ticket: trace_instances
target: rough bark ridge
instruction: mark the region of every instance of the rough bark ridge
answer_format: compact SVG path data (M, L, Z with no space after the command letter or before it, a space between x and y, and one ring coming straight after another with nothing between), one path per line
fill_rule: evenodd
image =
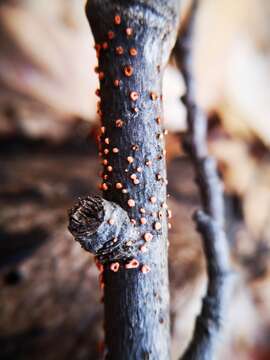
M191 7L185 22L182 26L174 51L177 63L183 75L186 86L186 94L181 98L187 109L187 118L188 130L184 141L186 150L190 157L194 167L197 182L201 198L203 210L197 211L194 216L194 220L197 225L197 229L202 235L204 251L206 259L208 282L207 292L203 300L201 314L197 317L193 337L181 360L209 360L215 358L214 352L225 311L229 293L229 284L228 275L230 270L229 261L229 251L228 244L224 230L225 217L224 219L223 188L219 178L215 160L208 155L207 144L207 119L204 113L197 104L195 90L195 85L193 77L192 60L193 55L192 50L195 16L196 10L198 6L198 0L194 0Z
M107 359L154 359L164 360L169 359L169 302L167 256L167 218L170 214L166 204L166 174L164 140L164 133L161 125L162 111L162 74L175 41L179 11L179 0L114 1L92 0L87 3L86 11L94 36L99 64L97 70L100 81L100 89L96 92L101 99L97 107L102 121L100 144L100 154L103 159L102 189L104 198L87 198L80 201L70 212L70 230L83 247L95 254L103 266L101 267L104 286L105 324L105 340L107 352Z

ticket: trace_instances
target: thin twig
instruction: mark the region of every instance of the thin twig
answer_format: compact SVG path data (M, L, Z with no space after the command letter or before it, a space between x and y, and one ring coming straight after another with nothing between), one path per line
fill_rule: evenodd
M194 0L180 32L174 51L177 63L179 68L182 73L186 87L186 93L182 98L187 110L187 120L188 130L184 140L186 152L188 153L193 164L197 183L201 198L203 209L196 212L194 216L198 231L201 235L203 240L203 246L206 259L208 282L207 292L204 298L200 315L196 319L195 327L192 340L181 358L183 360L214 359L214 350L226 310L226 305L229 292L229 286L228 276L230 267L229 262L229 251L228 244L224 230L224 216L223 187L220 181L215 160L209 156L207 148L207 119L202 109L198 106L195 91L195 84L193 76L192 65L193 56L192 47L194 40L194 32L195 16L198 5L198 0Z

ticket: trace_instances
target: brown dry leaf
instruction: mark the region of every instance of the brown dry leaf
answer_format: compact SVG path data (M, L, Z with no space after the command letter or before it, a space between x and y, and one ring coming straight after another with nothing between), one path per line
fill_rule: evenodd
M230 139L220 140L215 141L211 141L210 146L211 153L218 159L223 176L227 192L237 194L242 200L242 204L245 222L249 232L253 239L270 241L270 179L270 163L267 158L260 160L256 159L249 151L249 147L244 141Z
M270 36L269 23L270 3L266 0L241 0L237 1L231 0L222 1L204 0L201 5L198 17L198 26L196 34L195 57L195 66L198 83L198 93L201 104L207 109L216 109L222 114L223 124L228 133L250 140L255 133L268 147L270 144L270 128L267 123L270 111L270 70L269 66L270 52Z
M270 164L266 164L259 167L254 175L253 180L248 190L244 195L243 202L243 207L245 219L248 226L249 230L254 238L260 240L268 241L270 245L270 186L269 188L270 180Z
M227 191L233 193L243 196L248 190L252 181L252 179L256 171L256 164L249 154L247 145L242 141L238 140L226 139L219 139L215 141L211 141L209 145L210 151L218 160L223 174L226 186Z
M83 5L84 1L80 1L81 21L81 27L68 26L63 20L48 15L47 12L43 13L36 11L35 7L22 5L14 6L1 4L0 9L0 34L4 45L0 50L0 81L1 85L0 96L0 102L13 101L17 99L23 102L29 102L41 105L61 117L77 116L88 119L95 118L95 101L90 101L97 83L96 77L92 69L96 62L90 30L84 15L82 15L84 10Z

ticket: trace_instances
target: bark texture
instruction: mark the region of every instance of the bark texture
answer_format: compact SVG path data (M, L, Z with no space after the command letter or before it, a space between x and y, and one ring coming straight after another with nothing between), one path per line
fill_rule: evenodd
M230 270L229 259L229 250L228 243L224 229L225 221L224 210L223 187L219 178L215 160L209 156L207 148L207 117L197 103L194 79L192 65L193 55L192 48L194 37L195 14L198 6L198 0L193 0L191 8L185 22L182 27L175 48L175 55L177 63L183 75L186 86L186 92L182 100L187 109L187 118L188 130L184 141L186 150L190 157L193 164L203 209L196 212L194 216L198 232L202 235L203 245L206 261L208 280L207 292L203 300L201 312L196 321L193 337L181 360L206 360L215 359L215 347L217 343L218 335L221 331L222 325L222 320L225 316L229 292L229 284L228 275Z
M97 93L101 98L98 108L102 124L100 142L100 153L103 165L102 184L104 200L100 198L89 198L82 200L70 212L70 229L76 239L80 241L84 248L94 253L102 264L104 289L106 352L107 359L155 359L164 360L169 359L169 302L167 248L167 218L170 213L167 208L166 199L166 171L163 128L161 124L162 114L162 74L175 41L179 10L179 0L117 1L90 0L87 4L86 11L96 43L100 88Z

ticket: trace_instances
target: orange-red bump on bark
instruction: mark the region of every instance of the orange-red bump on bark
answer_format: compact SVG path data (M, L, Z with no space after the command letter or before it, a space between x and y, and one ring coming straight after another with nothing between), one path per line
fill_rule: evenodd
M153 204L157 202L157 198L155 196L151 196L153 197L150 197L150 202L153 203Z
M153 100L154 101L158 99L158 95L154 92L150 92L150 96L151 100Z
M114 19L114 23L117 25L120 25L121 23L121 16L119 15L115 15Z
M137 54L138 53L136 48L130 48L129 52L131 56L136 56Z
M161 223L160 222L156 222L154 225L155 230L157 230L157 231L161 229Z
M103 126L101 128L101 133L104 134L106 130L106 128L107 127Z
M126 27L126 32L127 36L131 36L133 33L133 29L129 27L127 29Z
M113 167L109 165L107 168L108 171L111 172L113 171Z
M112 218L108 220L108 222L111 226L112 225L115 223L114 218L113 220Z
M116 147L112 149L112 152L115 153L119 153L119 149Z
M131 149L134 151L138 151L139 150L139 146L137 145L132 145Z
M144 236L144 240L148 242L152 240L153 239L153 235L150 233L145 233Z
M129 199L128 202L127 201L129 207L134 207L135 205L135 201L133 199Z
M108 185L106 183L102 183L101 187L103 191L104 189L104 191L108 190Z
M143 225L147 223L147 219L143 217L140 219L141 224L143 224Z
M107 47L109 47L107 42L105 42L102 44L102 48L105 50L109 48Z
M94 48L95 48L96 52L96 56L98 59L100 55L101 45L100 44L95 44Z
M136 259L132 259L130 262L125 265L126 270L127 269L131 269L138 268L139 266L139 261Z
M121 128L122 127L124 123L121 119L117 119L115 122L115 124L117 128Z
M119 87L120 83L120 80L119 79L115 79L114 81L114 85L115 87Z
M127 159L128 163L133 163L134 159L132 156L128 156Z
M116 188L117 189L122 189L123 187L122 183L118 182L118 184L117 182L115 186Z
M147 265L143 265L141 269L141 271L144 275L145 274L151 271L151 268Z
M105 77L105 76L104 72L99 72L99 80L103 80Z
M114 38L115 37L115 33L113 31L109 31L108 34L108 39L110 40Z
M123 71L124 71L125 76L129 77L132 76L133 72L133 70L132 66L128 65L129 66L125 66Z
M105 138L104 141L107 145L111 142L110 141L109 138Z
M110 270L114 272L118 272L119 268L120 268L120 264L117 262L113 263L111 263L110 266Z
M122 46L117 46L115 50L116 54L118 55L122 55L124 52L124 50Z
M132 91L131 93L130 91L130 96L131 100L136 101L139 97L139 96L138 92L134 91Z
M143 253L147 252L148 250L147 246L143 245L140 247L140 251Z

